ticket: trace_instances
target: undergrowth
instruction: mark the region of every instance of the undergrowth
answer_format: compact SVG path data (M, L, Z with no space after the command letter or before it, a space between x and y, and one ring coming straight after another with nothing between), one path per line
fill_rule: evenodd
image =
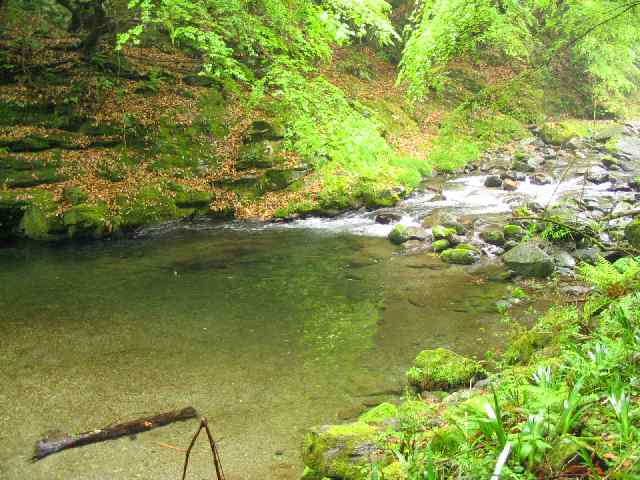
M491 376L489 389L442 410L437 421L431 416L416 419L413 425L385 432L387 450L400 463L397 469L383 465L372 465L364 475L368 478L392 479L490 478L495 471L500 479L581 478L636 479L640 473L640 371L640 292L638 259L624 258L612 264L602 259L594 266L584 266L579 270L583 280L595 288L585 305L552 308L531 330L519 334L499 365L498 373ZM521 355L525 347L530 349L529 355ZM394 476L385 475L393 470Z

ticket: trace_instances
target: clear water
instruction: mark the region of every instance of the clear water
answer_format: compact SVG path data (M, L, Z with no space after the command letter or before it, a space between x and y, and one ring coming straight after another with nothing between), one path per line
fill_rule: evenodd
M464 268L447 267L431 255L399 256L385 239L305 230L240 231L220 229L176 232L157 238L54 247L28 246L0 250L0 479L177 479L182 469L183 453L171 447L186 448L198 423L194 421L176 424L139 435L62 452L34 464L29 462L35 441L50 429L75 432L192 405L211 420L228 479L295 479L301 474L300 443L306 427L353 417L364 407L392 397L403 389L404 371L421 348L444 346L463 353L480 355L495 343L503 330L493 304L505 293L506 285L479 282ZM208 447L204 441L195 448L189 479L213 478Z

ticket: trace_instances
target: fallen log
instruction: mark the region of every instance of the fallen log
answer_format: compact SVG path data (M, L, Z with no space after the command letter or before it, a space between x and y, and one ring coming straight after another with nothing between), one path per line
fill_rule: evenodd
M64 435L60 438L51 439L49 438L43 438L36 443L35 452L32 458L33 461L41 460L47 456L63 450L114 439L143 432L175 422L182 421L197 417L198 413L193 407L188 407L181 410L174 411L113 425L87 432L71 435Z

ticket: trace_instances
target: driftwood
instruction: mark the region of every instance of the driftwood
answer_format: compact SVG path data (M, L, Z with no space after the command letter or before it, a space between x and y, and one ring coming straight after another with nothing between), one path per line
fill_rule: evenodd
M37 442L35 452L32 458L33 461L41 460L47 456L63 450L82 446L131 435L143 432L175 422L182 421L197 417L197 412L193 407L188 407L181 410L160 414L106 427L88 432L71 435L66 435L61 438L55 439L45 438Z
M223 471L219 453L211 432L208 425L208 421L206 417L202 417L198 430L196 431L186 452L182 480L186 479L191 450L192 450L199 435L203 429L206 431L212 453L216 476L216 480L225 480L224 471Z

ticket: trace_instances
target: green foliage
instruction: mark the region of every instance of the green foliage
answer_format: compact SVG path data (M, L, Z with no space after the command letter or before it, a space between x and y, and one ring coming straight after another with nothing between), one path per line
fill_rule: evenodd
M589 95L593 95L596 104L610 105L621 96L636 91L639 72L637 65L639 51L636 47L640 34L640 16L635 8L616 18L628 5L615 0L534 0L501 2L494 0L425 0L419 3L410 28L401 66L399 80L408 84L411 97L415 99L423 98L431 89L440 90L448 83L450 64L456 60L482 55L486 58L498 56L521 70L529 66L546 68L549 63L556 62L580 77L586 75L586 82L582 82L581 89Z

